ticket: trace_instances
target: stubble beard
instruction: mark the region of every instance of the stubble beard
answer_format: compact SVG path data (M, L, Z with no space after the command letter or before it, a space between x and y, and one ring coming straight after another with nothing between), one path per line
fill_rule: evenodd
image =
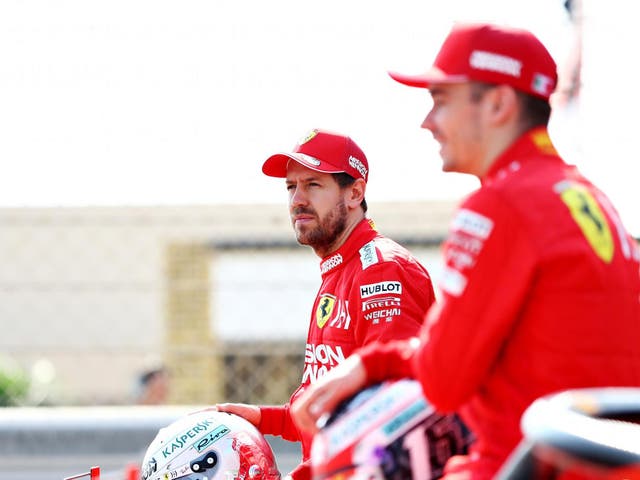
M341 202L323 218L318 218L318 226L311 228L304 227L300 228L294 227L298 243L312 247L316 251L322 251L326 252L330 251L332 245L340 235L346 230L347 216L347 210L344 202ZM316 213L310 210L299 209L296 213Z

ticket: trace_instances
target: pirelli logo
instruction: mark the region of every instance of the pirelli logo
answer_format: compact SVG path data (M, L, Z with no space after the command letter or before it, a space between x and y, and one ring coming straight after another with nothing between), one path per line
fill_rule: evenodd
M386 282L381 282L373 284L369 284L360 286L360 290L361 298L368 298L377 295L387 294L391 293L396 294L402 294L402 283L395 281L388 281Z

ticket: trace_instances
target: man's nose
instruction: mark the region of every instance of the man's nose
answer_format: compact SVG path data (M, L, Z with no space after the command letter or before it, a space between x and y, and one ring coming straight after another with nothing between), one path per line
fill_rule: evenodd
M425 117L421 125L421 127L428 130L433 131L433 128L434 124L432 118L432 111L429 111Z
M302 188L294 187L291 189L290 204L293 206L305 205L307 202L307 197Z

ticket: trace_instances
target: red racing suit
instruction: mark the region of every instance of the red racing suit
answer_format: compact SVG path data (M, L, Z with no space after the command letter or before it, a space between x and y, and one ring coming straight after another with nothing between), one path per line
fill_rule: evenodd
M611 386L640 386L640 254L635 240L627 233L608 198L557 155L544 127L528 131L501 155L481 182L481 187L464 201L452 222L443 250L446 264L441 282L442 301L428 313L419 345L400 342L365 349L361 354L370 382L390 377L411 376L420 380L427 398L442 411L458 410L477 438L470 455L449 462L449 471L470 478L492 478L521 438L519 423L523 411L539 396L573 388Z
M274 407L261 406L261 422L258 428L264 434L278 435L289 441L302 441L303 460L308 461L312 437L300 433L293 423L289 413L289 407L308 385L349 356L354 350L371 342L413 337L417 335L424 320L426 312L435 300L433 287L428 272L405 248L378 233L370 220L365 219L358 224L344 244L339 249L323 259L320 264L322 281L312 309L305 354L305 363L300 387L293 393L288 404ZM301 468L295 479L309 478L309 468Z

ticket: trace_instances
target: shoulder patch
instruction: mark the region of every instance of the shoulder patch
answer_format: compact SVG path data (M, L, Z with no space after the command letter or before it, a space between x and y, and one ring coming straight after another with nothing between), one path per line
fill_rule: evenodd
M613 257L614 251L614 243L612 234L606 218L597 201L587 188L578 184L572 184L568 182L562 182L554 187L560 194L561 199L569 209L572 217L580 229L585 238L593 250L600 259L606 263L610 263Z
M371 241L363 246L359 251L363 271L370 266L379 262L374 241Z

